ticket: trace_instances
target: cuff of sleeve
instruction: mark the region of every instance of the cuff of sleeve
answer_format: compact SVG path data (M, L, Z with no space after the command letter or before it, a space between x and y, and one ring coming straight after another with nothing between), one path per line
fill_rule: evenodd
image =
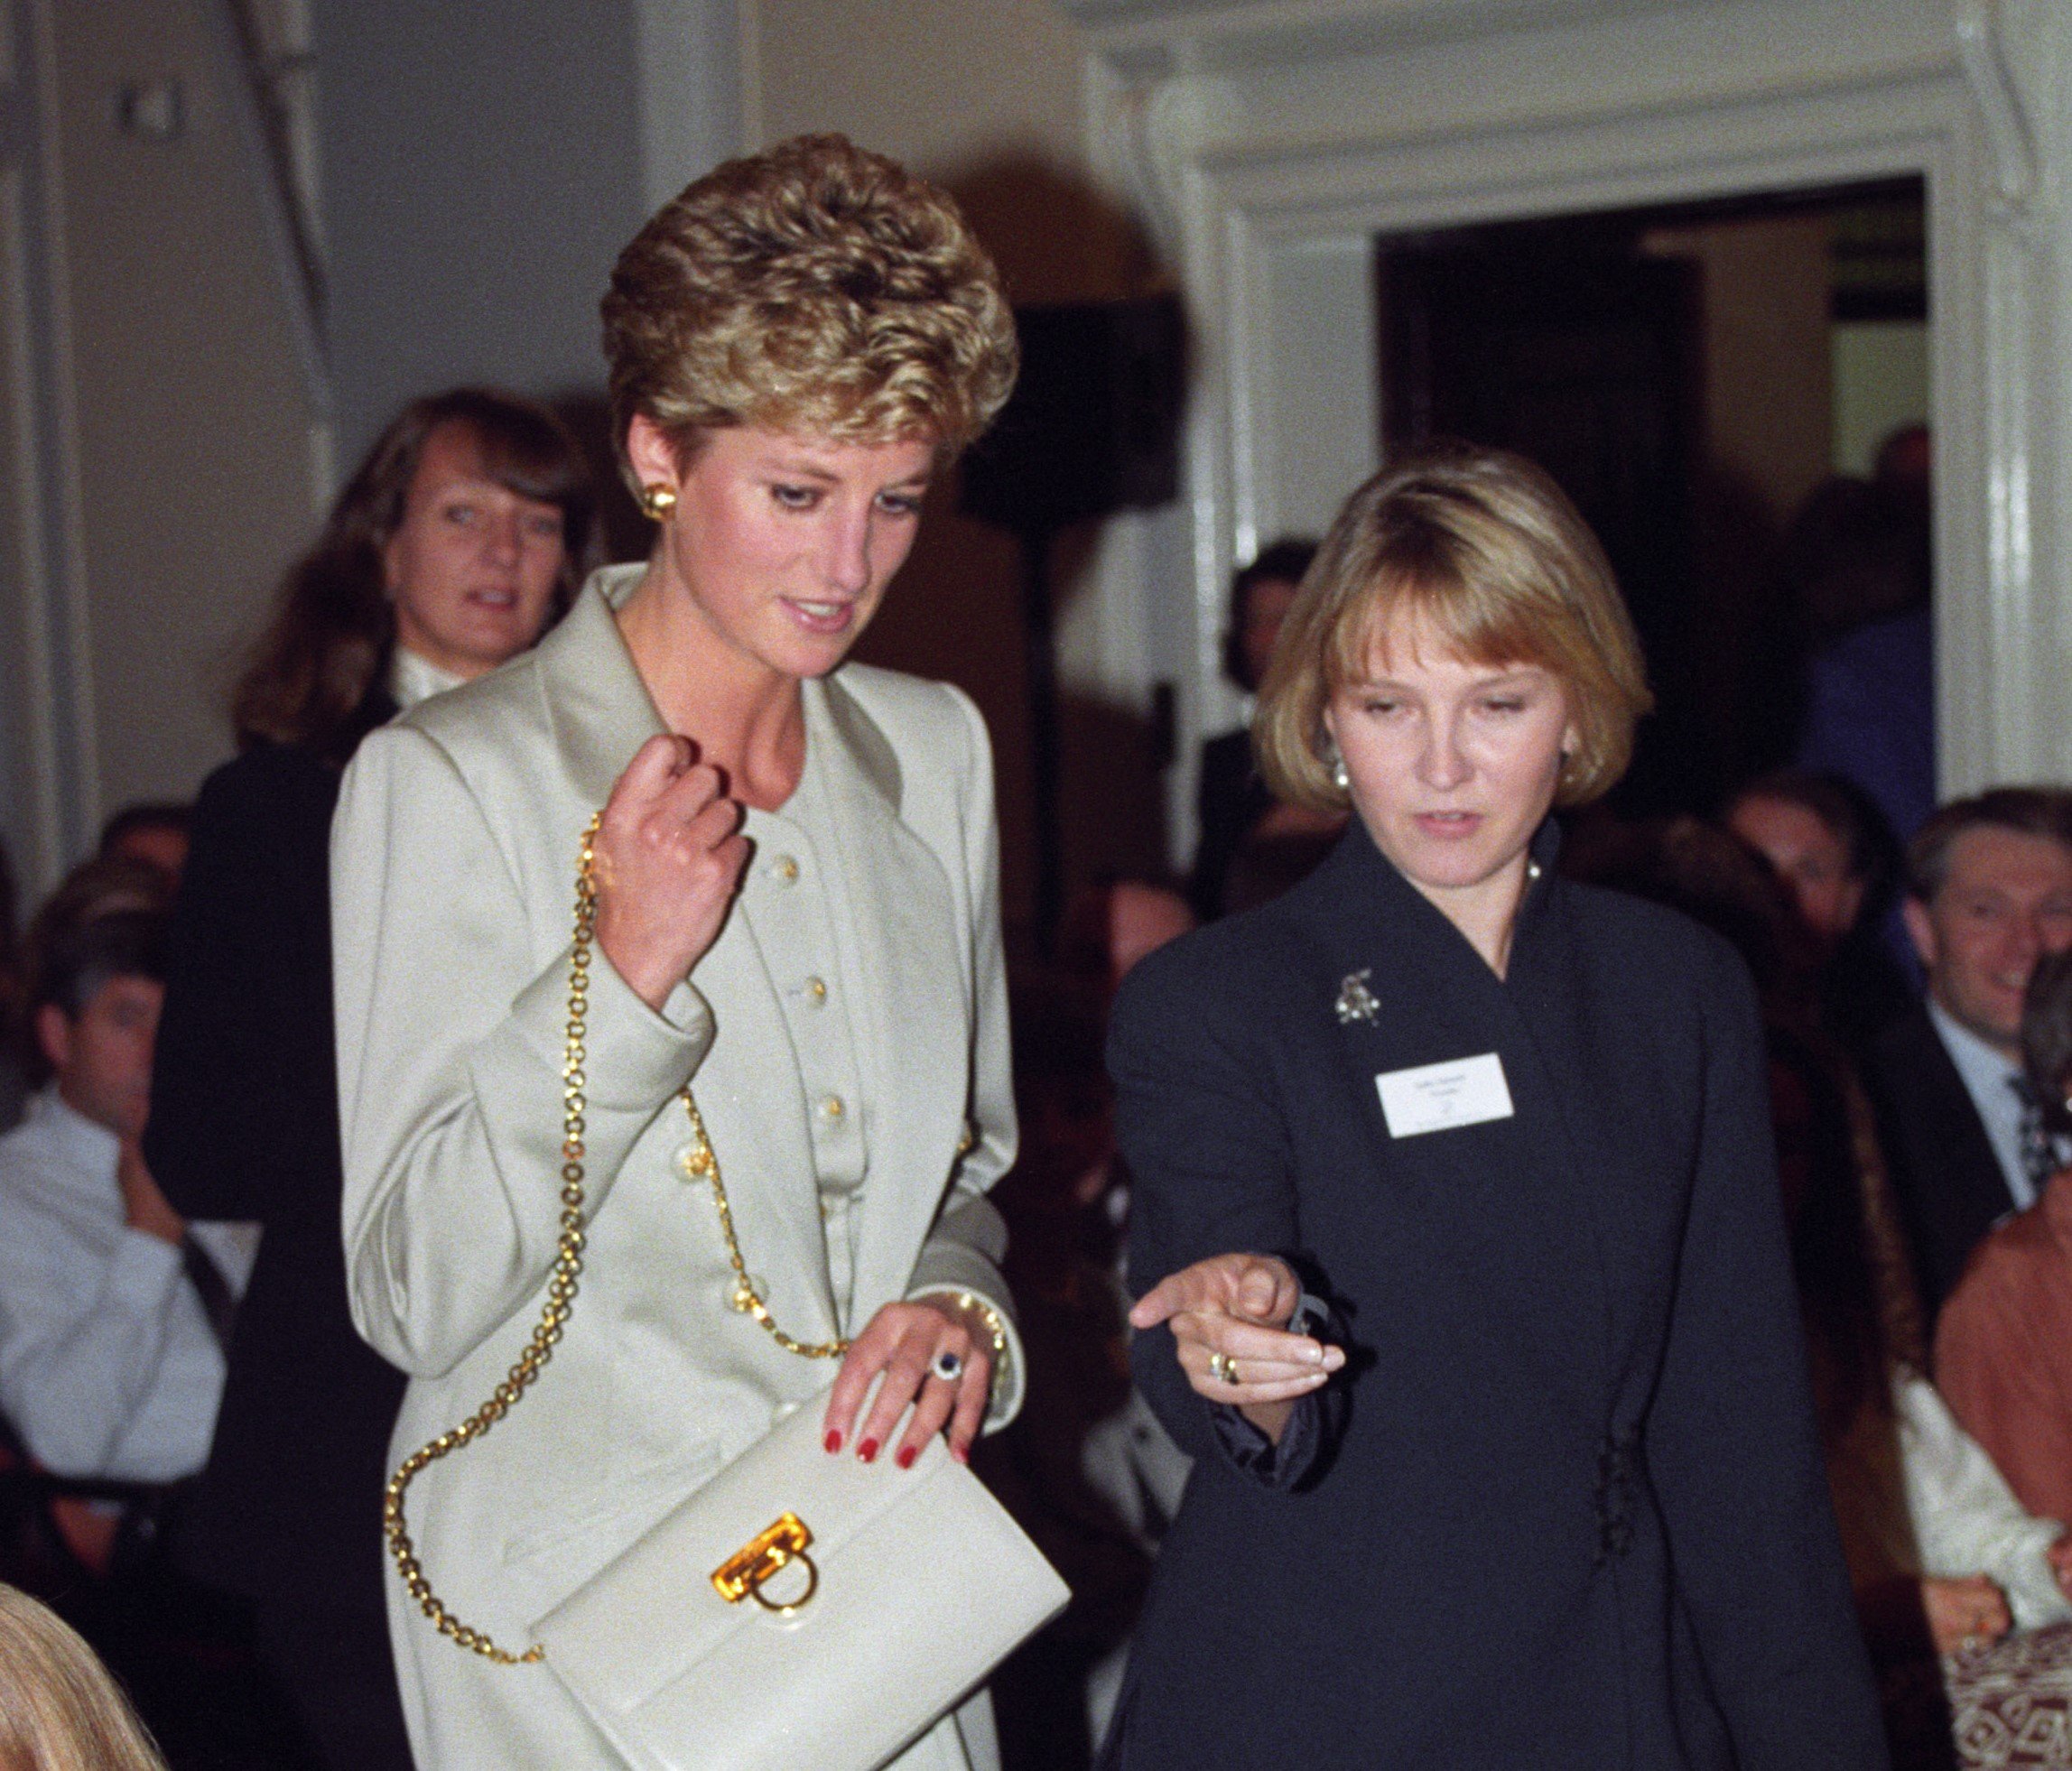
M1320 1411L1315 1395L1306 1395L1296 1401L1278 1445L1235 1406L1204 1403L1218 1451L1230 1466L1256 1485L1276 1492L1289 1490L1315 1460L1321 1429Z
M1997 1576L2006 1593L2016 1628L2028 1629L2064 1621L2072 1615L2072 1606L2058 1585L2046 1553L2060 1534L2055 1521L2032 1518L2024 1528L2012 1533L2003 1555L1987 1563L1985 1571Z
M968 1293L992 1311L999 1322L1006 1344L999 1369L994 1377L988 1411L980 1433L989 1435L1009 1424L1021 1409L1026 1389L1026 1355L1010 1306L1005 1302L998 1274L980 1256L966 1249L925 1248L906 1296L909 1302L925 1296ZM978 1276L944 1281L935 1278L930 1269L940 1265L930 1257L938 1255L947 1257L941 1265L971 1266Z
M1286 1326L1287 1332L1298 1334L1315 1334L1333 1326L1335 1319L1329 1304L1307 1290L1301 1293L1296 1309Z
M599 1108L640 1109L666 1099L693 1074L713 1043L714 1019L703 997L687 979L674 987L660 1013L649 1006L623 978L600 949L593 949L587 995L585 1068L590 1102ZM563 1059L569 1015L569 956L564 950L517 997L512 1010L533 1052L558 1074Z

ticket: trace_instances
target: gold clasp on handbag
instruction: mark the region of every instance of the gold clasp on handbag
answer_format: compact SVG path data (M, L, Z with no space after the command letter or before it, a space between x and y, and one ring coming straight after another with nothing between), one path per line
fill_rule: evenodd
M729 1605L749 1597L767 1610L785 1618L795 1615L812 1599L817 1588L817 1569L806 1551L813 1538L810 1530L795 1515L787 1511L713 1572L711 1581L720 1595ZM781 1603L767 1598L762 1591L763 1583L794 1562L804 1567L806 1590L794 1600Z

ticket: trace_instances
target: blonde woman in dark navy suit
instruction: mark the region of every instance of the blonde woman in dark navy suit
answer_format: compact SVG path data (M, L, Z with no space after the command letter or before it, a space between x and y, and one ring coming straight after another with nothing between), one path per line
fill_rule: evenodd
M1287 620L1256 727L1266 775L1280 797L1358 814L1324 868L1278 902L1175 942L1136 970L1119 997L1110 1046L1121 1145L1135 1176L1131 1253L1137 1377L1197 1466L1159 1562L1108 1753L1129 1771L1202 1771L1269 1764L1487 1771L1871 1771L1886 1758L1812 1422L1770 1132L1762 1055L1750 982L1726 944L1670 913L1560 879L1550 809L1602 793L1622 769L1646 693L1636 643L1599 548L1553 483L1516 458L1458 449L1405 462L1362 487L1340 516Z

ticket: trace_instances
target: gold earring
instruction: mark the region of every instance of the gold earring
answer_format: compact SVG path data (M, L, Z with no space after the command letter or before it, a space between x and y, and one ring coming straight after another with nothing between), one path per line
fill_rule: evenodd
M667 518L673 512L677 503L677 494L674 488L664 483L657 482L643 485L638 498L640 509L648 519L658 523Z

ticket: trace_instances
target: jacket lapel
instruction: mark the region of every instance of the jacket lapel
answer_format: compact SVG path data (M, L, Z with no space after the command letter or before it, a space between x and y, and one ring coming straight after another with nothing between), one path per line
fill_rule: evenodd
M834 913L846 1001L862 1006L850 1028L864 1087L869 1164L853 1291L856 1321L904 1291L913 1256L934 1219L954 1161L969 1086L970 981L960 966L955 904L940 860L900 818L903 787L899 760L887 739L837 680L804 684L809 748L823 771L830 812ZM693 1088L724 1173L744 1257L787 1331L815 1340L834 1332L833 1308L803 1085L747 893L692 977L714 1010L719 1037ZM642 743L665 729L618 630L613 611L641 580L643 563L596 572L566 617L536 649L549 716L579 803L599 809Z
M780 1324L802 1340L823 1340L834 1332L833 1308L804 1096L789 1037L745 894L739 895L717 941L693 969L691 979L713 1010L717 1030L714 1047L692 1085L721 1170L744 1259ZM638 584L646 568L636 562L595 572L568 614L537 648L546 706L578 804L599 810L642 744L666 730L618 629L613 611Z
M898 759L880 731L838 680L805 684L810 743L822 746L840 891L834 904L849 1000L866 1006L850 1026L865 1088L869 1161L854 1284L854 1319L860 1324L880 1303L903 1295L914 1257L938 1209L954 1161L969 1085L971 1011L968 978L960 964L955 904L940 860L900 818L903 787Z
M746 892L739 896L720 937L693 970L692 980L713 1008L718 1033L712 1052L692 1087L720 1163L744 1260L781 1327L801 1340L825 1340L837 1331L804 1093L794 1053Z
M646 575L644 562L606 568L593 574L561 623L541 641L535 654L558 754L565 759L579 802L599 810L640 746L665 729L618 630L614 611Z
M1376 1001L1373 1017L1345 1020L1339 1042L1347 1080L1370 1132L1379 1182L1396 1191L1395 1208L1420 1226L1429 1257L1455 1266L1463 1287L1483 1286L1520 1329L1522 1344L1545 1354L1551 1387L1572 1385L1585 1360L1593 1383L1606 1348L1573 1345L1571 1303L1552 1310L1549 1275L1604 1293L1596 1210L1556 1084L1515 995L1526 946L1546 940L1546 886L1534 886L1522 910L1507 987L1445 917L1392 867L1356 822L1330 860L1302 887L1303 911L1329 970L1317 983L1316 1013L1329 1012L1342 980L1361 973ZM1380 1105L1378 1075L1494 1052L1501 1062L1515 1113L1505 1119L1404 1138L1390 1136ZM1537 842L1534 856L1551 869L1552 848Z

